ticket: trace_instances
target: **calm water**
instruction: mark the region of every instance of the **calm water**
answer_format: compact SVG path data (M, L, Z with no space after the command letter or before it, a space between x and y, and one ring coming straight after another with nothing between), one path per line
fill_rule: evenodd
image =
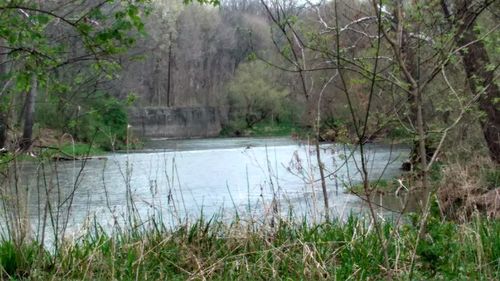
M167 224L175 224L177 219L194 218L201 214L208 216L222 212L229 215L240 214L250 215L255 218L262 218L270 213L272 199L276 198L279 203L277 208L285 213L292 208L298 215L316 218L323 207L315 147L286 138L238 138L234 139L168 140L154 140L146 144L146 149L129 153L124 152L106 155L100 159L41 164L26 163L22 165L22 173L17 182L21 190L28 190L28 211L33 227L37 228L49 201L51 210L59 209L64 221L69 209L68 231L77 231L88 218L94 218L106 228L127 217L127 210L133 208L144 218L160 213ZM331 215L344 216L351 212L361 212L365 205L362 200L343 191L346 184L359 182L361 178L357 168L360 164L358 152L347 146L330 144L322 144L320 150L326 169ZM370 178L375 179L379 177L389 178L399 175L401 162L408 157L409 150L404 146L368 145ZM388 201L391 208L397 208L397 203ZM48 201L46 195L50 193Z

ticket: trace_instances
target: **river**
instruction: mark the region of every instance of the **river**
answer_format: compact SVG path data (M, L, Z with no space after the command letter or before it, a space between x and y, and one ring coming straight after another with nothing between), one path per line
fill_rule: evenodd
M314 220L319 219L323 210L323 201L315 147L289 138L219 138L215 139L173 140L153 140L145 144L145 150L112 153L93 159L78 161L51 162L42 164L31 161L19 164L21 175L15 181L18 190L25 190L27 216L33 229L40 230L43 220L53 227L59 225L67 225L66 231L77 234L86 222L93 221L107 229L128 219L131 212L143 219L155 216L168 225L174 226L181 221L220 214L224 217L250 217L261 220L277 213L287 215L291 210L298 217L308 217ZM329 213L334 216L344 217L351 213L363 212L366 207L363 200L345 191L345 186L362 180L358 169L360 158L359 151L348 146L336 144L321 144L320 149L327 176L327 184L330 207ZM371 179L391 178L400 174L401 162L408 157L409 148L399 145L369 144L367 148L368 168ZM59 214L51 218L50 213Z

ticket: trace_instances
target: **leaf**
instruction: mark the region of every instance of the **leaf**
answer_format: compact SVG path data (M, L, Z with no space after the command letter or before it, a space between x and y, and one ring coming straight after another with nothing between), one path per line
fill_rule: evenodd
M93 29L91 25L86 23L82 23L78 24L77 28L79 32L85 35L90 33L92 30Z
M16 89L20 92L22 92L28 90L30 86L30 79L31 75L29 73L25 72L22 72L18 74L15 81L16 81Z

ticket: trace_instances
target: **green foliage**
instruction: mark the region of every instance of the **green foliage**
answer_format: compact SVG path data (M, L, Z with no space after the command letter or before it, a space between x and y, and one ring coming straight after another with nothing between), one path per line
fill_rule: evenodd
M77 143L73 144L69 143L65 144L58 148L60 150L46 149L44 152L43 156L47 157L51 159L57 156L66 157L72 157L74 158L91 156L96 155L100 155L104 154L104 151L96 145L92 145L84 143Z
M319 131L319 136L320 140L326 141L330 141L340 143L349 143L350 141L349 133L347 128L347 124L344 120L331 116L321 120Z
M68 49L74 47L69 44L68 40L51 40L54 35L51 30L52 24L59 22L69 32L70 28L77 33L83 43L83 48L92 53L98 48L101 53L106 55L115 54L125 51L133 43L134 39L129 32L133 30L143 31L140 6L146 1L117 1L113 0L107 1L106 5L98 5L93 7L83 15L60 15L34 1L11 1L1 0L0 5L0 37L4 39L7 47L14 50L8 54L16 63L24 62L23 67L10 70L10 76L15 78L15 82L17 90L25 90L29 85L30 72L36 72L43 82L50 73L50 69L55 68L70 60ZM103 13L103 9L107 9L111 5L117 5L115 10L109 17L109 13ZM94 57L98 61L101 57ZM105 57L101 58L105 61Z
M127 114L124 105L114 98L104 95L103 97L90 104L87 112L80 116L78 116L70 122L69 127L70 131L81 140L88 143L93 143L106 150L110 150L119 149L126 142L128 125Z
M417 253L419 257L419 265L427 274L427 278L446 280L481 280L483 279L496 278L491 276L489 278L484 275L487 270L481 267L480 263L488 261L492 263L491 273L498 278L500 273L500 252L498 251L500 244L500 221L497 220L489 221L479 218L467 225L458 225L455 223L441 220L434 216L428 220L426 235L417 248Z
M122 102L111 96L105 93L99 92L87 95L87 98L83 99L74 97L71 102L65 93L58 93L46 97L46 102L40 103L37 118L39 124L43 127L53 128L65 133L69 133L77 141L89 143L95 148L100 148L106 150L112 150L122 148L126 142L128 121L126 107L132 98Z
M37 102L37 111L41 111L35 120L52 128L65 129L69 128L72 133L80 133L80 139L91 140L90 132L99 129L95 136L100 145L110 148L109 144L105 145L105 137L121 141L125 138L122 126L126 122L121 105L111 101L104 101L101 105L93 104L82 120L75 120L75 107L85 109L87 103L82 102L90 96L83 96L97 90L97 84L114 78L120 68L117 55L125 53L135 42L137 37L144 33L144 25L142 21L144 6L148 5L148 0L123 1L117 0L107 0L98 5L88 0L79 4L69 1L63 5L65 9L54 9L48 1L28 1L24 0L14 1L0 0L0 43L2 51L7 50L6 59L9 63L7 70L0 78L0 85L9 80L10 86L5 89L10 100L17 100L16 95L25 95L31 87L32 79L36 77L38 92L43 93L44 99L41 103ZM86 126L89 131L77 132L77 126ZM79 109L76 115L84 112ZM23 110L18 106L15 110ZM65 123L65 118L71 119Z
M489 56L491 56L492 61L496 61L500 58L499 54L500 48L500 30L491 27L496 23L497 20L494 15L487 13L483 13L478 19L476 26L474 31L479 34L488 52ZM489 66L485 66L488 68Z
M278 127L283 127L279 124L292 124L296 119L297 111L293 112L296 107L287 99L288 92L281 87L277 86L277 79L275 71L271 67L260 61L250 61L240 65L234 79L229 83L228 90L228 100L230 108L229 121L226 130L233 131L243 131L248 130L252 131L257 124L261 123L265 123L269 124L276 123ZM259 129L255 131L263 131Z
M429 268L433 272L439 269L448 270L446 266L448 262L449 256L442 254L446 252L457 252L459 245L450 239L457 230L457 226L449 222L444 222L432 217L427 225L427 232L428 236L422 240L417 249L417 253L418 253L424 266ZM447 275L453 272L445 272Z
M370 190L376 193L383 194L394 193L399 187L400 186L397 179L391 179L389 180L381 179L377 181L370 182ZM354 184L346 187L348 191L355 194L359 194L364 195L365 193L364 187L362 183L358 184Z
M23 277L29 273L31 269L37 262L37 258L40 257L45 258L45 255L37 256L39 249L37 243L16 245L11 241L2 241L0 244L0 279L4 280L3 277Z
M483 177L485 181L487 189L493 189L499 187L500 187L500 169L492 168L488 168L490 169L486 169L483 173L484 173Z
M197 2L201 4L205 4L209 5L218 6L220 4L220 0L183 0L184 4L190 4L194 2Z
M429 172L430 180L433 182L438 183L443 177L443 169L445 166L442 162L438 161L436 161L430 168L428 172Z
M266 137L275 136L282 136L301 135L304 130L297 125L292 123L286 122L280 122L280 123L269 121L257 123L256 125L251 128L241 129L245 128L246 124L242 120L238 121L235 121L224 127L220 134L222 136L234 136L236 131L240 132L240 136Z

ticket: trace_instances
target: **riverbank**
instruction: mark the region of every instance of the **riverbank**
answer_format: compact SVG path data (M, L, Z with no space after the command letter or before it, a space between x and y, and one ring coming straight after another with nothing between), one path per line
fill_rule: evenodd
M256 124L250 128L243 125L235 126L230 126L230 125L223 127L218 137L282 137L287 136L291 137L293 136L297 137L297 136L305 134L306 130L302 128L296 124L288 123L266 122L262 122Z
M91 226L86 235L73 241L65 241L57 250L49 252L35 242L18 244L4 239L0 244L0 266L2 279L48 280L58 279L75 280L308 280L385 280L389 275L398 280L407 280L411 273L414 280L497 280L500 276L500 221L477 217L469 222L460 224L431 217L427 226L427 232L416 247L419 228L419 218L415 216L410 222L397 226L392 222L384 222L381 226L388 250L389 268L385 262L381 244L372 226L364 218L349 217L346 222L334 221L312 225L306 222L294 224L288 220L280 220L276 222L251 223L236 219L230 223L223 223L216 218L201 220L169 230L163 225L151 221L147 228L119 230L110 235L104 234L97 225Z

